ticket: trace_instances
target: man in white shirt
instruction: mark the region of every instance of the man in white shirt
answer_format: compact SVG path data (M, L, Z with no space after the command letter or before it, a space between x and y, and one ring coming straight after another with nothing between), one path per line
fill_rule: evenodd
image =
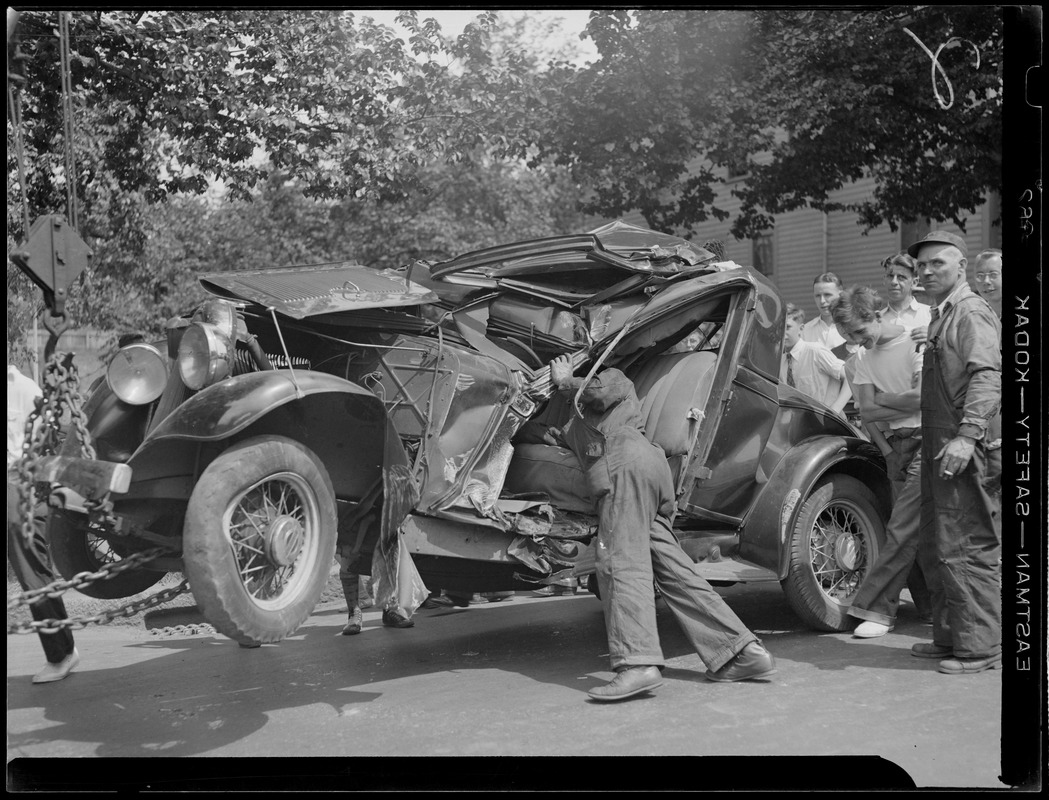
M886 321L881 299L875 291L867 287L855 287L842 294L832 305L832 315L844 339L863 348L865 356L858 360L853 381L861 417L874 443L883 453L893 485L894 507L886 531L885 544L876 563L871 565L852 603L849 614L863 621L853 632L856 638L872 638L883 635L892 630L903 586L908 585L920 616L929 617L931 602L923 573L917 565L918 537L921 501L921 460L918 456L921 442L920 388L922 361L907 328L897 323Z
M22 451L26 421L34 408L36 398L42 396L42 391L32 379L26 376L13 364L9 363L7 370L7 462L8 468L22 456Z
M974 285L976 292L990 304L999 320L1002 318L1003 301L1002 280L1003 268L1002 253L1001 249L989 249L981 252L974 258Z
M928 305L920 302L915 298L913 293L916 280L916 260L905 252L884 259L883 264L887 301L887 305L881 312L881 321L899 325L910 331L919 327L927 328L931 320L931 310Z
M838 331L830 313L830 306L840 295L844 289L842 282L834 273L828 272L816 276L813 283L813 296L819 315L805 323L802 329L801 338L805 341L821 344L844 360L847 356L842 348L845 341Z
M851 395L848 384L844 379L844 362L821 343L803 340L802 335L804 319L804 311L793 304L787 305L781 366L781 382L791 385L828 406L838 413L842 412Z

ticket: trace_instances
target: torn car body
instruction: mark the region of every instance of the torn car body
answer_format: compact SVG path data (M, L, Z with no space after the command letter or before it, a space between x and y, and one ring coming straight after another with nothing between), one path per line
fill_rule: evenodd
M686 240L615 222L589 233L506 245L396 272L349 264L205 274L199 280L215 297L189 317L171 321L154 354L131 353L85 404L97 458L131 468L127 492L109 495L115 526L99 525L76 499L93 487L68 485L49 526L60 572L92 566L101 542L110 559L166 540L182 553L155 564L154 580L166 570L185 570L204 615L223 633L244 643L278 641L299 626L317 601L336 549L363 573L390 568L396 548L405 548L427 587L489 592L591 574L596 517L573 460L562 448L516 442L521 426L547 411L552 393L548 363L556 355L569 355L580 376L614 365L632 378L647 418L646 433L668 456L677 488L676 536L711 582L781 580L792 606L815 628L842 629L849 599L876 556L890 501L882 457L838 413L778 382L785 304L764 275L714 256Z

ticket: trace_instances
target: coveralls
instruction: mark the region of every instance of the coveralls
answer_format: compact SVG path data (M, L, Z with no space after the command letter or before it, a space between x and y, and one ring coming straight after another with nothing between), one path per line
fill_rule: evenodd
M987 303L964 285L945 302L942 316L934 313L924 356L921 395L922 425L922 494L919 558L930 588L933 614L933 643L951 649L957 658L984 658L1001 653L1000 557L1001 553L1000 510L988 487L1000 480L1000 455L986 447L1000 430L1001 381L1000 324ZM936 455L959 433L976 437L974 452L964 470L950 478L940 476Z
M657 630L653 581L702 661L712 672L721 668L749 643L759 641L701 575L675 539L671 526L675 503L671 471L663 451L644 437L640 403L631 382L619 369L606 369L592 379L581 394L582 416L575 414L562 431L563 439L586 469L588 486L597 504L599 524L596 557L597 580L604 612L612 669L646 665L661 667L665 665ZM583 379L573 377L564 389L575 394Z

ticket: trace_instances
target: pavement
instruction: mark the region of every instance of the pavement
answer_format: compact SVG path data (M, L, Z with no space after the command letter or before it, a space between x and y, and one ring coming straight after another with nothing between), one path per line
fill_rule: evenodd
M999 788L1002 671L951 677L936 672L937 661L910 657L911 644L928 640L929 630L905 607L895 630L880 639L856 640L847 633L823 634L805 629L789 609L777 584L750 584L718 590L776 657L778 672L766 680L737 684L713 684L663 604L657 615L667 665L661 690L623 703L597 704L586 699L587 690L611 679L600 603L590 595L537 599L522 591L511 602L417 612L412 630L384 629L377 609L366 610L362 635L341 637L346 607L339 602L323 602L297 634L279 644L248 650L215 633L183 607L153 621L155 627L89 628L75 633L83 661L74 674L60 683L34 687L29 679L43 662L35 635L8 636L8 776L40 775L56 759L71 759L77 770L100 768L93 760L173 757L148 763L178 775L201 758L215 781L228 763L238 776L280 762L282 776L308 768L317 788L328 788L318 775L332 765L339 786L350 788L432 788L448 779L464 788L575 787L589 774L588 786L667 788L668 772L650 767L624 773L576 771L552 784L552 775L505 756L552 759L563 775L564 756L586 756L594 764L622 758L675 757L658 763L685 769L681 788L776 786L824 788L827 780L842 788L869 787L883 771L910 786L946 788ZM423 758L423 771L388 765L390 758ZM511 784L499 782L506 769L515 770ZM351 777L343 769L347 755L355 766Z

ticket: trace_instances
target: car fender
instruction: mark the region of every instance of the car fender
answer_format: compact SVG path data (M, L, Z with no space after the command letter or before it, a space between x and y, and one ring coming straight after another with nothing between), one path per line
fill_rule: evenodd
M196 475L221 451L225 442L257 435L279 435L291 437L312 450L325 465L338 497L361 498L376 481L385 467L408 462L381 400L373 393L355 383L335 376L308 370L274 370L237 375L205 389L187 399L151 431L129 461L134 471L130 495L136 495L136 484L146 496L187 497ZM151 482L156 489L145 488Z
M803 503L823 477L830 474L847 474L858 478L874 491L887 514L891 507L891 487L882 458L876 447L861 438L844 436L818 436L804 440L787 451L776 466L741 526L740 553L742 558L775 571L781 580L785 578L789 567L790 551L788 539Z

